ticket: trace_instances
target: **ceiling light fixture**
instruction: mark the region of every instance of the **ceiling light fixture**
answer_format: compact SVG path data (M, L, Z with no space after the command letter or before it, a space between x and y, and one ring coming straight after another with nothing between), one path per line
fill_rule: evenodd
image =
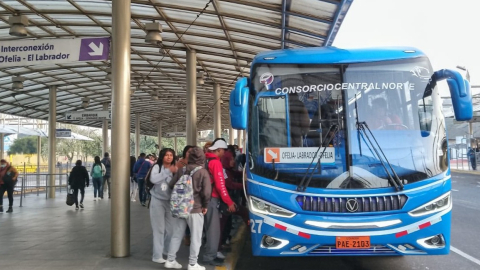
M109 67L108 68L107 67L105 71L107 74L105 78L108 80L111 80L112 78L111 68Z
M9 23L11 26L9 33L10 35L20 37L26 37L27 33L26 26L28 26L28 19L26 16L22 15L15 15L17 16L13 16L9 17Z
M82 100L82 106L83 108L87 108L89 104L90 100L90 98L88 97L83 97Z
M155 44L155 45L162 42L162 38L161 35L162 31L162 27L160 23L156 22L152 22L154 23L147 23L145 26L146 33L145 42L148 43Z
M197 71L197 78L196 80L198 85L203 85L205 82L204 77L204 73L203 71L199 71L198 73Z
M18 90L23 89L24 86L23 83L25 80L25 78L20 76L15 76L17 77L12 77L12 89L14 90Z

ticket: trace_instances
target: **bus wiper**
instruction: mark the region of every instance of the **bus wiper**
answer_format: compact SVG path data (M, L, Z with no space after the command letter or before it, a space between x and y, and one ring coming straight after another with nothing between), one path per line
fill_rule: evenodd
M366 122L357 122L357 127L360 133L363 132L364 136L365 136L372 147L375 153L382 165L386 173L387 173L389 182L394 186L397 191L403 190L404 186L402 182L399 178L391 164L388 160L383 151L381 147L375 138L375 137L369 128ZM366 131L367 129L375 143L374 145ZM385 164L386 162L391 170L392 175Z
M297 187L297 191L302 192L304 192L308 186L311 181L312 178L315 171L315 169L314 169L310 172L310 169L318 153L323 146L321 145L320 145L317 150L309 166L306 171L304 176L301 181ZM336 135L338 131L338 126L336 125L332 125L328 131L325 136L325 139L321 141L325 141L329 133L333 131L333 135L331 136L330 136L329 140L326 145L328 146ZM324 154L327 148L325 146L322 152L318 158L317 162L314 167L315 168L319 166L321 157L323 157ZM310 173L310 177L309 178L305 183L306 178L309 173ZM321 171L321 166L320 168L320 173Z
M360 129L358 117L358 113L357 100L357 94L355 94L355 107L354 105L355 111L357 130L357 135L359 147L359 151L361 157L362 155L361 143L360 138Z

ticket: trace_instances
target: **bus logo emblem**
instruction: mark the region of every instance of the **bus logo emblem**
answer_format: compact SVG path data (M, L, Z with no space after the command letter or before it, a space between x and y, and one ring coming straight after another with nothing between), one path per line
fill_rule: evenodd
M260 77L260 83L264 84L267 89L268 89L268 86L273 83L274 77L272 73L266 72L268 73L263 73Z
M359 207L358 202L356 199L349 199L348 201L347 199L346 205L346 209L350 212L355 212L357 211Z

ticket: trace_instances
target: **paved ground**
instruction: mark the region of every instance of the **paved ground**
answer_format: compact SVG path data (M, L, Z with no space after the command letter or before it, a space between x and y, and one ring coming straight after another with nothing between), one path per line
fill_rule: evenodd
M451 251L449 255L441 256L416 256L394 257L315 257L303 258L253 257L251 251L251 243L248 237L237 265L236 270L249 270L253 269L272 270L284 270L298 269L307 270L311 269L322 270L331 270L335 269L350 270L382 270L386 269L393 270L413 269L434 270L465 270L480 269L480 238L478 237L480 220L480 172L474 171L456 171L452 173L453 197Z
M47 270L66 269L72 270L83 269L163 269L162 265L152 262L152 236L148 209L135 202L131 202L131 256L127 258L114 259L109 257L110 247L110 200L93 201L93 191L91 187L86 189L85 209L76 211L74 207L65 205L65 192L57 193L57 198L46 200L44 193L37 197L35 194L28 194L23 202L23 207L18 207L19 203L18 197L15 198L14 206L14 213L0 213L0 269L17 270L30 270L43 269ZM186 269L188 258L187 246L183 246L177 255L179 261Z

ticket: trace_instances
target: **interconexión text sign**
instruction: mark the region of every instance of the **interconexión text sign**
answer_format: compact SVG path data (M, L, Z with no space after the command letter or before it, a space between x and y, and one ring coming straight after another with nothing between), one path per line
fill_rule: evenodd
M57 39L20 40L8 41L2 41L0 44L0 68L6 67L53 64L80 61L88 61L107 60L109 55L110 41L109 37L102 37L100 38Z

